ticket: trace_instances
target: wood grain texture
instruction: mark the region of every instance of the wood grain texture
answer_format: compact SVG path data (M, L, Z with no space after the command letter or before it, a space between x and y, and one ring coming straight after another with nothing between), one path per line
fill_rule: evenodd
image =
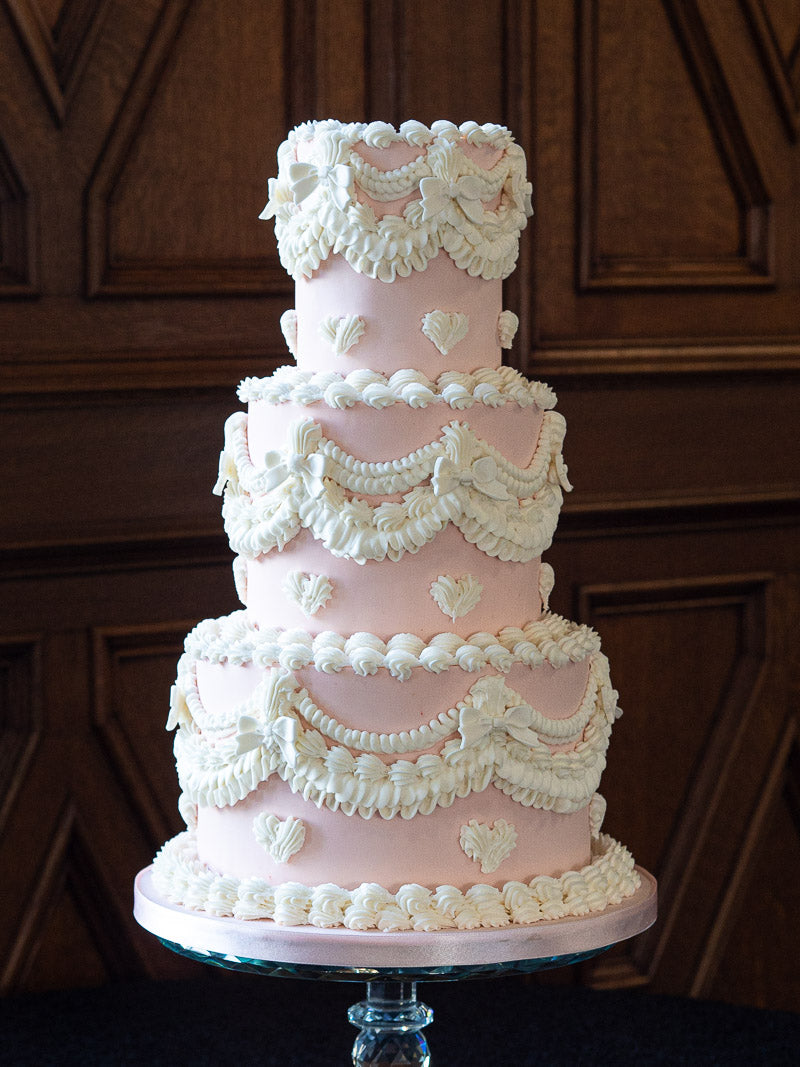
M580 185L578 270L580 289L711 287L773 285L771 200L701 14L693 0L671 0L663 6L595 2L582 5L580 69ZM636 48L630 49L630 30L636 25ZM659 57L655 63L644 62L644 57Z
M294 298L279 264L271 226L257 221L286 127L313 118L501 121L509 124L528 156L536 210L503 302L521 315L514 364L554 384L569 428L564 450L573 483L548 560L555 568L554 610L597 625L626 714L615 728L604 785L610 828L662 879L662 919L648 934L579 969L554 973L550 981L621 985L799 1010L800 757L795 711L800 681L800 479L796 445L800 408L800 143L797 136L800 11L778 0L536 0L497 0L481 5L390 0L241 1L234 17L224 0L3 1L0 11L0 452L6 459L0 493L0 988L4 992L89 984L136 975L167 977L193 970L137 927L130 914L131 879L179 825L177 780L164 722L182 636L196 620L236 610L230 552L211 487L238 380L268 373L288 359L278 320Z

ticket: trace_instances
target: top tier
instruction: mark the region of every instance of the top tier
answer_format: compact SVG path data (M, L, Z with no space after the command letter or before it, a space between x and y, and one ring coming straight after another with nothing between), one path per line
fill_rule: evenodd
M511 273L518 257L519 236L531 212L524 153L506 128L494 125L406 122L397 130L387 123L343 123L327 120L302 125L293 130L278 151L279 175L269 181L269 201L260 218L274 218L281 262L296 281L296 313L286 333L299 367L311 371L371 369L389 373L411 367L435 378L445 370L471 371L500 364L500 346L510 344L508 320L501 320L501 281ZM330 344L337 323L348 323L360 317L358 344L350 344L345 361L332 360ZM423 317L435 311L442 315L421 333Z

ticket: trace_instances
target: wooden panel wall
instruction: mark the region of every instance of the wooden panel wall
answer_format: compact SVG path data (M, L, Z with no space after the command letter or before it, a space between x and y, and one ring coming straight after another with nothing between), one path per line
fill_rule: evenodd
M800 754L796 721L800 668L797 426L800 422L800 6L799 0L493 0L467 7L457 2L197 0L2 0L0 14L0 658L0 989L6 992L186 972L130 919L131 878L181 822L165 713L183 635L196 620L237 607L213 484L222 426L241 376L266 374L286 358L277 320L293 296L277 259L272 228L256 221L285 129L309 117L505 121L528 151L536 211L505 299L523 318L513 358L523 370L556 386L569 426L566 453L575 486L548 558L556 569L555 609L597 625L626 714L615 731L605 783L610 827L661 880L661 918L651 932L566 977L602 986L630 985L800 1010Z

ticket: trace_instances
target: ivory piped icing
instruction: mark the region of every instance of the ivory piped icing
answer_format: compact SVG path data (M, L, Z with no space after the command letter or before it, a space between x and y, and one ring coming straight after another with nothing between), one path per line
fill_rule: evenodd
M239 398L250 407L228 419L215 491L221 494L237 589L248 609L202 623L188 636L169 704L186 832L166 845L155 861L155 882L169 900L216 914L294 925L389 931L492 928L590 914L631 894L640 882L629 853L600 832L605 804L597 791L619 702L595 632L548 612L554 572L540 558L552 539L569 479L562 454L565 426L550 388L500 364L520 325L515 313L502 310L502 286L517 259L520 232L531 212L524 154L504 127L471 123L341 123L329 120L297 127L282 145L263 218L274 218L281 260L296 280L295 307L282 315L281 330L298 365L240 383Z
M269 200L260 218L274 218L281 262L293 277L309 277L334 250L356 271L387 282L423 269L442 249L462 270L485 279L506 278L516 265L520 233L531 213L531 187L525 178L525 155L504 127L439 122L423 132L416 123L412 132L383 127L377 140L373 139L370 124L326 121L297 126L278 150L279 174L269 182ZM382 149L400 141L420 147L416 160L389 171L380 171L360 157L357 145L361 142ZM495 164L485 169L473 161L466 146L491 146L500 156ZM401 213L378 217L368 202L359 199L359 194L376 203L405 202Z

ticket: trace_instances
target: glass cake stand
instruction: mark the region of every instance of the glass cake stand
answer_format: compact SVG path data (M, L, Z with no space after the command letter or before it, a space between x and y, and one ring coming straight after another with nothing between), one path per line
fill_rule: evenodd
M530 925L468 931L446 930L432 933L368 931L278 926L269 920L242 920L213 916L170 903L159 895L152 882L152 867L138 874L134 888L134 918L170 949L188 958L223 968L272 976L367 983L367 997L348 1010L349 1021L360 1029L351 1054L354 1067L429 1066L432 1061L423 1029L432 1021L433 1011L417 999L416 984L421 981L450 981L529 973L583 961L648 928L656 919L657 881L640 867L641 886L631 897L598 913L559 920L545 920Z

